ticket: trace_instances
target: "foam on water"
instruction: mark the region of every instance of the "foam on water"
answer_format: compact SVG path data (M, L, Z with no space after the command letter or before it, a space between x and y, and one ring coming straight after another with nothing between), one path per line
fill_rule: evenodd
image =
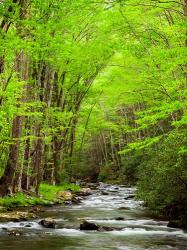
M131 235L133 236L138 235L155 235L172 236L177 236L175 237L179 236L187 238L185 237L187 237L182 230L172 231L173 232L168 231L158 230L146 230L142 228L127 228L129 229L124 229L120 231L116 231L106 232L107 233L118 235L128 236Z

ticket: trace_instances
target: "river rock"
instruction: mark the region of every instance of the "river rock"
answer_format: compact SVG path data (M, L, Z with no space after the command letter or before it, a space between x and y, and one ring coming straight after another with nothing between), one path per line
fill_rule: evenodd
M114 220L120 221L124 221L126 219L123 217L117 217L113 219L116 219Z
M108 190L112 193L118 193L118 190L114 189L115 190Z
M100 184L96 182L97 183L87 182L81 182L79 183L81 187L86 188L97 189Z
M92 194L92 190L89 188L82 188L78 191L76 191L76 194L80 196L88 196Z
M99 228L99 226L93 223L89 222L85 220L86 221L83 221L80 225L80 230L98 230Z
M31 209L30 210L31 213L35 213L44 212L45 211L44 208L40 207L35 207Z
M99 184L100 183L87 183L86 187L89 188L96 190L98 188Z
M51 218L47 218L42 220L38 223L41 225L46 228L51 228L55 229L56 227L56 221L53 219Z
M37 218L37 216L33 213L29 212L25 212L15 211L17 212L12 212L0 213L0 222L5 222L14 221L12 222L26 221L28 220Z
M128 207L119 207L118 210L130 210L130 208Z
M109 193L105 191L102 191L101 194L104 195L109 195Z
M23 226L26 228L31 228L33 226L32 223L30 223Z
M22 236L23 234L22 230L14 228L2 228L4 232L5 230L7 232L9 236Z
M122 230L117 228L106 226L100 226L98 230L96 231L103 232L108 232L116 230L119 230L117 231Z
M119 228L106 226L98 225L94 223L84 220L80 225L80 230L96 231L102 232L109 231L117 230L119 231L123 229L124 228Z
M57 199L62 199L66 201L68 201L72 200L73 195L72 194L70 191L59 191L57 194Z
M135 198L135 194L131 194L133 195L129 195L123 199L126 199L124 200L134 199Z
M64 202L64 206L65 205L69 206L72 205L72 201L70 200L65 200Z
M82 198L74 195L72 199L72 202L75 204L80 204L82 202Z

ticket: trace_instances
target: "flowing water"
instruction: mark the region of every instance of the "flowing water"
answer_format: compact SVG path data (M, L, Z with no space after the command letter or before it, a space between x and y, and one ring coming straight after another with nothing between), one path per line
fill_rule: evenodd
M3 223L0 224L0 250L63 250L87 250L91 249L106 250L110 249L123 250L140 250L144 249L153 250L165 250L169 249L174 250L178 249L183 250L187 250L187 233L179 229L167 228L167 222L156 220L150 217L150 213L146 209L142 207L142 202L133 200L133 195L136 189L112 185L101 184L98 190L92 195L86 198L80 205L64 206L55 206L48 209L40 214L41 218L52 217L57 221L57 229L50 229L44 228L38 224L39 220L29 221L31 222ZM108 232L86 231L80 231L79 226L83 218L94 223L105 226L111 226L117 228L113 231ZM20 236L10 236L4 228L19 230L24 234Z

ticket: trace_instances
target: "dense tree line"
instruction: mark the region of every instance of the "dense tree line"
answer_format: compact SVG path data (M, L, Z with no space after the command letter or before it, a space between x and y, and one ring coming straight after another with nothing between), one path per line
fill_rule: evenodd
M138 196L144 200L149 207L159 210L163 210L169 216L186 221L187 201L187 186L186 149L187 142L186 125L186 26L185 28L187 1L120 1L119 11L121 19L120 28L118 32L120 48L109 61L104 74L98 77L94 88L102 89L103 93L99 99L99 104L92 113L87 131L87 138L84 149L85 157L82 164L83 170L86 162L90 167L90 161L95 172L92 177L97 176L100 180L111 181L117 180L124 183L136 184L138 188ZM89 175L90 168L87 172L82 175ZM81 153L80 162L83 157Z
M33 188L37 194L41 181L46 180L53 184L60 183L66 165L71 166L71 159L73 155L75 140L75 132L78 121L78 116L82 102L86 97L95 79L110 57L114 53L112 35L108 30L112 28L113 24L109 22L105 23L106 16L104 2L98 5L91 2L79 1L21 1L2 1L1 6L1 82L1 112L0 116L1 124L1 169L3 173L0 182L0 192L2 196L23 190L28 191Z

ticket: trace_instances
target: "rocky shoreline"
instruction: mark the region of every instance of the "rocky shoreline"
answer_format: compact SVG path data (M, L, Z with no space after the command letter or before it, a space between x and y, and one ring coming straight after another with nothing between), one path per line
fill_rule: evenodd
M16 206L11 208L1 207L0 210L0 221L1 223L10 222L16 222L27 221L32 219L36 219L38 218L38 214L45 210L47 207L61 204L69 206L67 205L79 204L86 197L92 194L93 192L97 187L97 185L92 184L92 189L89 187L82 187L80 190L76 191L58 191L56 195L56 198L52 201L46 202L46 204L30 206Z

